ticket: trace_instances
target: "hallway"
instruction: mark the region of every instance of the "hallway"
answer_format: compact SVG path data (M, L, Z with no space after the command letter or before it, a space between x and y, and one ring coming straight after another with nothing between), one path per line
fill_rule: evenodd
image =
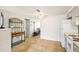
M74 20L72 22L72 19L69 20L68 18L71 18L75 16L75 15L71 17L72 13L68 13L72 8L72 11L75 7L76 8L75 11L78 10L79 10L79 7L69 6L6 6L8 7L5 6L1 7L0 6L1 11L0 11L3 18L1 21L0 26L1 26L0 35L2 35L2 37L0 39L2 39L1 42L0 46L4 45L5 49L3 48L1 48L1 51L18 52L60 52L71 51L74 49L72 48L71 50L71 48L73 44L72 43L74 42L68 43L68 41L66 39L65 34L66 32L71 33L77 33L78 28L77 27ZM3 29L2 30L2 25L5 28ZM38 34L40 37L40 38L37 36ZM8 38L8 40L5 39Z
M60 42L56 41L47 40L43 39L39 39L39 37L34 37L30 38L24 42L19 45L16 46L12 48L12 52L65 52L65 49L62 47ZM40 43L41 43L41 44L40 45Z

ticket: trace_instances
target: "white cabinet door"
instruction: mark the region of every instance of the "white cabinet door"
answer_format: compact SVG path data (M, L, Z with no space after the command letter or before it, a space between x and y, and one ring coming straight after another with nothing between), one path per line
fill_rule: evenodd
M0 29L0 52L10 52L11 50L11 34L10 29Z
M65 36L65 48L67 52L73 52L73 38L68 38L70 37Z
M73 45L73 52L79 52L79 47L77 47L74 43Z
M67 52L73 52L73 43L72 39L68 38L67 39Z

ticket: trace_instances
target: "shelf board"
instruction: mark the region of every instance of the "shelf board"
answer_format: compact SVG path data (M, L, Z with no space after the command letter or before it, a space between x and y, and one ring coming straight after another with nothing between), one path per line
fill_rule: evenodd
M21 23L23 22L19 22L9 21L12 23Z
M23 42L24 42L24 40L20 40L11 44L12 46L12 47L17 45Z
M12 37L15 37L20 36L26 34L23 32L14 32L13 34L12 32Z
M14 27L11 29L16 28L23 28L21 27Z

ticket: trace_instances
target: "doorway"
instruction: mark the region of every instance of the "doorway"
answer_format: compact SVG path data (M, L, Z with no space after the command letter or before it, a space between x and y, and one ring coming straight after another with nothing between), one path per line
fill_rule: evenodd
M33 21L33 36L39 36L40 38L40 21Z

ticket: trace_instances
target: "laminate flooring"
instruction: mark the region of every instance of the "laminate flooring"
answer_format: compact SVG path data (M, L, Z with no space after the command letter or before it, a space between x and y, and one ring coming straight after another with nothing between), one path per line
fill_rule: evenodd
M62 47L60 42L59 41L55 41L43 39L41 39L38 37L33 37L26 39L26 41L18 45L13 47L12 50L12 52L65 52L65 48Z

